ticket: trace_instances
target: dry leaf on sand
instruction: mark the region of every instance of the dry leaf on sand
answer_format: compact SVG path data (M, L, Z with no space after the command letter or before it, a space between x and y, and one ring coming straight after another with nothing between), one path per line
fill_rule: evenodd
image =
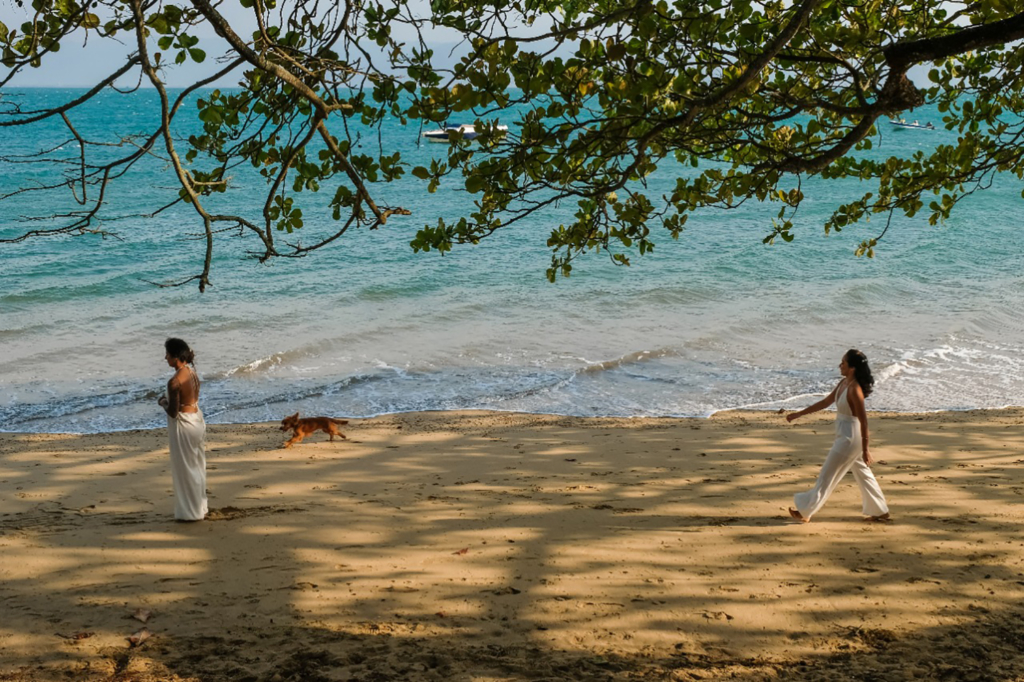
M469 549L468 547L460 549L454 552L453 551L453 555L464 555L468 553Z
M142 628L129 637L127 639L132 647L137 647L142 645L145 641L149 639L152 635L147 628Z
M149 620L152 615L152 611L147 609L139 608L133 613L131 617L143 623L145 623Z

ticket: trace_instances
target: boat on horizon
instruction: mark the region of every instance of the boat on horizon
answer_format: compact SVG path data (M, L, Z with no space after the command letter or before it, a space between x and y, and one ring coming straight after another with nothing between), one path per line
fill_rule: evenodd
M923 125L916 120L912 123L907 122L902 118L897 121L895 120L890 120L890 124L898 128L907 129L912 129L935 130L935 126L929 122Z
M461 140L474 140L479 134L476 130L474 124L446 124L439 129L422 132L422 136L429 141L442 142L446 142L452 139L452 133L461 133ZM502 134L507 133L509 129L507 125L496 125L494 128L495 132Z

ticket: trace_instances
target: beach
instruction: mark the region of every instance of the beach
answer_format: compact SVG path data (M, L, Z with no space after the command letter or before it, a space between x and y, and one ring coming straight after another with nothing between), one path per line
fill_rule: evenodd
M1024 130L1012 43L1019 4L985 3L948 17L809 3L655 7L461 6L439 3L364 8L309 5L214 19L213 8L138 7L137 56L125 54L117 8L44 3L22 22L0 9L7 76L0 84L0 273L0 682L296 682L668 680L1024 681L1024 253L1017 134ZM808 525L786 512L816 478L835 436L831 413L785 423L784 415L841 395L840 376L870 396L873 466L893 515L867 523L851 476ZM175 523L165 412L158 404L191 370L179 403L201 405L208 428L208 517L199 523ZM289 450L278 422L292 413L349 420L342 442L318 433ZM112 70L95 44L66 71L52 60L66 31L119 41ZM507 136L429 145L422 134L437 124L505 125ZM282 49L288 63L253 59L237 42L249 34L263 56ZM911 128L884 121L914 111ZM987 78L993 64L1011 76Z
M321 433L286 451L276 424L210 425L207 456L211 514L204 523L174 523L165 429L86 434L0 433L0 680L581 680L799 679L814 680L1022 680L1024 672L1024 408L982 411L870 414L874 469L892 510L892 524L864 523L857 489L849 475L811 524L794 523L786 512L794 493L810 488L832 441L833 415L820 413L789 425L775 412L721 412L708 419L585 418L474 411L412 413L355 420L343 429L349 440L330 443Z

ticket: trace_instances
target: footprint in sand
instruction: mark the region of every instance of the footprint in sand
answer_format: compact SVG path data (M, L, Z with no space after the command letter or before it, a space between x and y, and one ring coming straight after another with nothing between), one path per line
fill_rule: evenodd
M210 510L206 518L210 521L227 521L254 516L263 516L273 514L277 514L306 511L306 508L296 507L262 506L258 507L242 508L231 506L228 506L217 509Z

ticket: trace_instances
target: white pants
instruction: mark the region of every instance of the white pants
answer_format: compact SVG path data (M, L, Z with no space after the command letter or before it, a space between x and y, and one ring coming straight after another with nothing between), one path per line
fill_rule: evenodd
M170 459L175 502L174 515L176 519L191 521L202 520L208 512L206 489L205 434L206 427L202 412L189 413L179 412L177 418L168 417L168 429L170 448Z
M888 508L881 490L871 470L862 459L862 445L860 423L854 418L838 414L836 425L836 439L824 463L814 486L811 490L794 495L795 506L803 518L809 519L822 508L844 475L852 469L854 478L860 489L862 500L862 513L867 516L876 516L888 513Z

